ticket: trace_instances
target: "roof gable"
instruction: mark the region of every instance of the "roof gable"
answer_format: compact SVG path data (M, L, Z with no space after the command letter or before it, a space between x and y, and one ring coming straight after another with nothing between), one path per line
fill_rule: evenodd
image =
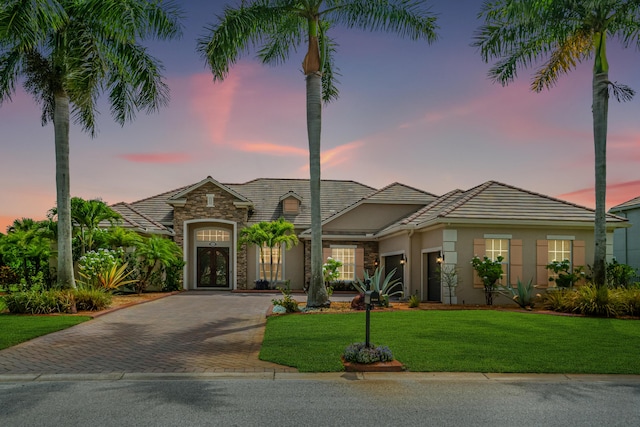
M252 202L234 190L220 183L214 179L210 176L209 176L201 181L180 191L172 196L168 198L166 202L170 204L182 202L187 195L197 189L208 183L210 183L218 187L222 190L230 194L242 202L248 203Z

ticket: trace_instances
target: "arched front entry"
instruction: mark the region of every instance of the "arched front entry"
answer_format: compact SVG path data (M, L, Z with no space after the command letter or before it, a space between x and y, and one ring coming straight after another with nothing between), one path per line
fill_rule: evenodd
M231 222L210 220L195 220L185 225L185 236L189 236L185 241L185 276L184 289L211 289L230 290L235 288L236 282L236 275L235 236L236 224Z

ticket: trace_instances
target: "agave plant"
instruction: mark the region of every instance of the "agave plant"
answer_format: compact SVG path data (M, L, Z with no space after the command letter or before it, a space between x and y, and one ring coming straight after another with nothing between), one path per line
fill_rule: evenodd
M371 277L366 269L364 272L364 280L357 279L353 284L360 293L365 293L368 289L379 293L381 300L388 301L388 298L397 295L401 297L404 295L401 280L393 277L396 271L396 267L387 274L387 275L383 277L382 272L378 266Z

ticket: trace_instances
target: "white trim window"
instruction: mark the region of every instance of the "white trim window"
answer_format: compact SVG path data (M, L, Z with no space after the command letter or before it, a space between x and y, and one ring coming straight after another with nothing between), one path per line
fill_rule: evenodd
M485 238L485 256L495 262L499 256L503 257L502 264L502 269L503 273L500 280L500 284L510 283L509 280L509 266L510 260L509 253L510 239L498 238Z
M335 280L342 281L352 281L356 279L356 246L331 246L331 258L341 262L342 264L339 270L339 277Z

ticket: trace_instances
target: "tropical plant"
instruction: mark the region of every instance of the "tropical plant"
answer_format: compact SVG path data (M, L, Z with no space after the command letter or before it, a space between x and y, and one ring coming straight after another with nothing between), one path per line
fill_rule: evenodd
M122 0L61 0L39 1L5 0L0 4L0 102L10 100L17 83L22 79L25 88L42 107L42 124L53 122L55 139L58 234L58 286L75 288L72 252L72 227L69 170L69 137L70 117L92 136L95 136L96 105L101 92L108 92L112 115L120 125L133 118L138 110L154 111L168 102L168 86L162 81L161 64L147 52L141 42L150 38L170 39L180 35L180 12L170 1Z
M585 277L584 269L582 266L578 266L571 270L571 264L569 260L564 260L562 261L554 261L547 265L546 269L553 271L556 276L548 278L550 282L555 282L558 288L571 288L578 281Z
M99 278L114 267L117 267L121 263L123 256L123 251L121 250L98 249L97 251L91 251L87 253L79 259L78 264L79 273L82 277L82 280L77 281L86 287L95 287L99 286Z
M474 256L471 263L478 276L482 281L484 286L486 305L492 305L493 301L493 291L494 291L498 281L501 277L503 273L502 266L503 256L497 256L495 261L485 256L481 259L477 256Z
M15 219L13 223L7 230L7 234L0 238L0 251L5 262L14 267L15 271L21 271L22 277L29 288L32 284L32 277L46 269L50 252L50 242L43 230L43 223L27 218Z
M544 60L535 74L530 87L535 93L553 87L561 75L575 69L582 61L593 60L592 103L593 130L595 153L595 214L594 235L595 245L593 271L595 285L606 286L606 210L606 146L609 96L614 95L618 101L631 99L635 92L628 87L611 82L609 78L609 64L607 56L607 39L616 36L625 47L640 45L640 3L636 1L620 0L585 0L563 1L515 0L484 1L480 16L485 22L476 33L475 46L479 48L483 61L488 62L494 58L499 61L489 70L489 75L504 86L515 79L519 67L526 68Z
M138 262L139 275L135 284L135 289L139 295L151 284L155 272L155 277L161 278L165 273L166 269L174 265L178 260L182 260L182 254L180 248L174 241L157 236L153 236L144 240L136 250L135 255Z
M84 255L87 251L95 250L94 245L95 236L99 231L99 224L104 221L108 221L112 225L121 218L120 214L111 209L106 203L99 199L85 200L79 197L73 197L71 200L71 214L73 233L77 238L80 243L80 256ZM48 217L52 220L57 214L57 208L55 207L49 210Z
M269 280L270 283L274 283L278 278L281 261L281 252L280 248L284 247L287 251L300 242L294 232L294 225L281 217L278 220L269 222L263 221L244 228L240 231L239 246L246 244L253 244L259 247L262 269L262 279ZM268 279L266 269L265 248L269 248L269 261L270 269ZM277 253L277 257L274 261L274 252ZM274 269L274 263L276 268Z
M113 250L121 248L119 249L135 248L143 241L142 237L134 231L126 229L120 226L112 226L95 235L96 244L103 248L109 248Z
M285 310L285 312L290 313L296 312L300 311L298 306L298 302L291 296L291 292L290 285L288 284L284 287L278 287L277 289L282 292L283 298L279 299L272 299L272 304L275 306L282 306Z
M417 294L417 293L410 296L408 302L408 307L411 308L416 308L420 306L420 298Z
M606 267L607 275L607 284L609 288L628 288L633 286L638 279L638 271L629 265L622 263L620 263L614 258L611 263L607 263Z
M384 276L380 267L377 267L374 271L373 275L369 275L368 270L364 270L364 276L363 280L357 278L354 285L360 294L364 294L368 290L377 292L380 298L379 304L388 306L389 298L394 296L398 296L402 297L404 295L402 281L398 278L394 278L397 268L392 269L389 273Z
M320 152L322 101L327 102L337 98L338 94L335 79L337 72L332 59L337 44L328 35L328 30L337 25L374 31L379 30L396 33L414 40L423 39L430 43L436 39L436 18L424 8L425 0L311 0L302 2L297 0L257 0L250 2L243 2L236 8L227 7L217 23L207 28L207 34L198 41L198 49L212 70L214 81L220 81L227 77L231 65L235 64L240 56L252 47L258 47L258 56L264 64L282 63L305 41L308 45L302 66L306 81L307 119L310 171L311 235L311 276L307 304L312 308L326 305L328 298L322 275L322 239L320 201Z
M123 286L137 282L137 280L127 279L133 274L133 270L127 270L128 266L128 262L121 265L114 263L111 267L100 271L95 279L95 283L94 287L101 289L112 291L117 289ZM89 279L89 276L85 275L81 270L79 273L83 279Z

